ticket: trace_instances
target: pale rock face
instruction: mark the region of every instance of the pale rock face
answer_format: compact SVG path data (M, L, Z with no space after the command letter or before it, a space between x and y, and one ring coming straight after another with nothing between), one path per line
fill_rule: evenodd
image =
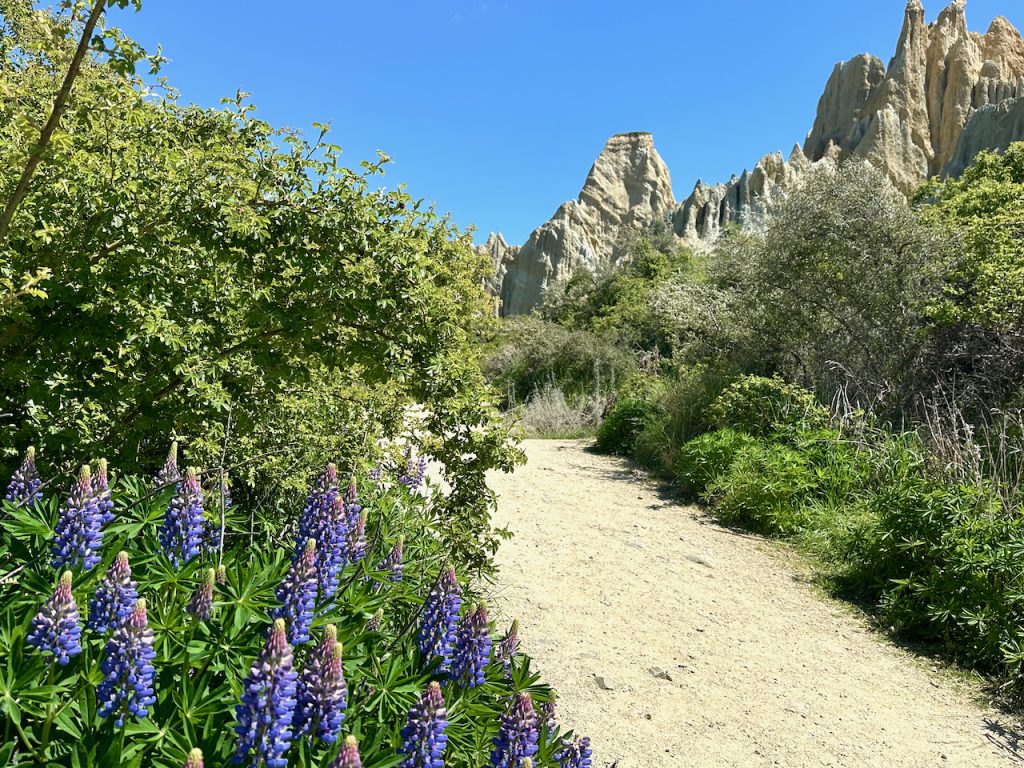
M493 278L490 287L494 294L500 293L500 288L507 272L509 263L514 260L519 250L519 246L510 246L501 233L491 233L483 245L474 247L474 251L480 256L488 258L492 262Z
M943 177L956 177L963 173L970 165L978 153L983 150L1005 151L1011 143L1024 140L1024 97L1003 101L996 105L989 105L976 110L960 135L956 149L942 172Z
M886 69L881 60L868 54L861 54L849 60L836 65L819 102L815 122L804 144L804 153L812 160L819 160L824 156L830 145L842 145L857 126L861 111L873 92L885 79Z
M550 221L534 231L522 249L485 245L496 266L503 314L526 313L541 302L544 289L553 281L570 277L581 269L594 270L617 262L621 257L617 244L624 229L645 229L655 218L669 215L674 233L692 246L714 241L730 225L758 229L807 173L860 157L886 172L896 187L909 197L925 179L937 174L958 175L982 148L1004 149L1014 140L1024 140L1024 39L1007 19L998 16L984 35L968 31L965 0L955 0L928 26L920 0L908 0L895 55L885 68L877 58L864 53L835 66L819 102L815 121L802 149L795 148L787 162L780 153L766 155L752 168L722 184L697 183L689 197L674 207L668 170L655 151L650 134L622 134L611 138L588 176L578 200L563 204Z
M524 245L507 262L500 293L502 314L524 314L541 303L544 291L552 282L568 278L580 269L595 270L606 265L617 263L622 255L618 246L620 231L624 228L643 230L672 209L675 203L668 169L654 147L650 133L630 133L612 136L589 172L578 199L561 205L550 221L535 230Z

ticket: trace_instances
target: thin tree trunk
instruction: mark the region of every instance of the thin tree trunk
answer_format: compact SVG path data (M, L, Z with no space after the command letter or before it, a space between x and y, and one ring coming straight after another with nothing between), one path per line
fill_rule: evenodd
M56 96L49 117L41 131L39 139L31 151L16 188L0 216L0 243L6 239L12 219L22 201L27 194L31 180L55 131L64 112L73 85L89 47L94 30L104 10L107 0L97 0L84 26L80 40L61 87Z

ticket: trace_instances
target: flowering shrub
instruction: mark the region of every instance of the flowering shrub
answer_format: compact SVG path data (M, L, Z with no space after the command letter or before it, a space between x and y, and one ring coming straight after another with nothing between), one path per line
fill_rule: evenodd
M32 452L18 469L0 509L0 652L7 666L0 676L0 765L216 766L357 768L523 766L586 766L590 748L554 725L551 689L542 685L519 650L515 627L500 640L472 584L460 580L460 563L447 562L429 482L410 488L408 466L338 492L339 469L332 464L312 482L312 490L276 528L253 530L245 509L204 510L203 491L219 496L220 472L178 471L176 451L155 479L119 476L98 462L75 475L40 478Z

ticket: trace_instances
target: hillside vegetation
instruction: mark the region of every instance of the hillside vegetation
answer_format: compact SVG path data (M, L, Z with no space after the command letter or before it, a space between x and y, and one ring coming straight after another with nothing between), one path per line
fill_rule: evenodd
M1024 437L1024 241L1021 237L1024 199L1024 143L1002 154L983 154L960 179L926 184L910 203L872 166L854 161L812 174L758 233L731 231L708 252L694 253L658 228L633 242L625 267L550 287L533 317L506 321L487 366L491 377L507 394L507 405L535 435L558 430L532 420L537 401L560 399L569 418L584 409L595 414L597 448L633 457L673 481L681 492L703 500L724 523L795 540L818 558L823 576L837 591L868 606L891 631L993 676L1010 696L1024 692L1024 600L1018 559L1024 548L1021 478Z

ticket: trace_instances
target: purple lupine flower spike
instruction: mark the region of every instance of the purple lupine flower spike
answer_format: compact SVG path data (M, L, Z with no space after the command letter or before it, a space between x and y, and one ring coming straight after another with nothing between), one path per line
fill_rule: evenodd
M557 726L556 705L554 701L549 701L541 704L541 723L547 729L549 733L554 731Z
M376 570L381 571L390 571L389 581L393 582L400 582L403 577L403 559L404 537L400 537L387 556L381 561ZM382 586L381 582L377 582L373 587L374 591L378 591Z
M355 736L349 735L345 739L335 761L331 764L331 768L362 768L362 764L358 748L358 743Z
M321 578L321 587L324 591L325 600L332 598L336 592L340 582L340 575L346 563L347 551L347 543L349 530L347 510L343 497L339 495L333 500L328 521L329 533L326 539L329 543L327 552L322 559L324 564L324 572Z
M378 463L374 468L370 470L369 474L369 478L375 482L380 481L383 475L383 466Z
M227 573L225 564L220 564L216 570L216 583L220 585L225 585L227 582Z
M284 580L277 589L276 596L282 605L275 610L273 617L284 619L289 627L289 640L294 646L309 641L309 632L312 622L318 587L317 560L317 541L313 538L309 538L302 556L291 565Z
M439 683L435 681L431 682L416 704L410 709L407 723L401 732L403 743L399 753L407 758L400 764L398 768L444 768L443 754L447 743L447 712Z
M205 522L204 509L204 498L196 470L190 468L178 483L173 497L167 508L159 533L159 537L162 548L174 567L178 568L200 553Z
M178 467L178 445L177 441L172 441L167 457L163 466L154 479L154 485L158 488L169 485L176 485L181 479Z
M379 608L371 618L366 623L365 627L368 632L376 632L380 630L383 622L383 609Z
M102 525L103 517L94 494L92 477L88 466L83 466L67 501L58 518L54 533L54 538L51 544L52 564L54 568L71 567L80 564L88 571L100 562L99 550L102 544Z
M481 602L465 616L459 626L451 674L451 678L458 683L464 682L469 689L485 684L485 670L490 661L492 643L489 631L489 623L486 605Z
M459 612L461 604L461 593L454 567L449 566L444 570L424 603L417 643L422 657L427 665L436 659L440 661L438 673L447 673L451 667L453 648L456 637Z
M324 633L317 645L310 651L303 669L298 678L296 692L296 706L293 722L293 731L297 733L309 732L309 726L316 715L316 697L323 671L337 643L337 626L329 623L324 629Z
M514 620L505 638L500 642L497 653L497 657L502 663L507 677L512 677L512 665L519 648L519 632L518 621Z
M345 523L344 500L338 493L336 464L328 464L311 489L299 519L296 546L292 557L293 563L299 559L309 539L315 539L317 551L317 569L321 599L328 602L338 589L340 571L343 566L345 537L347 530Z
M405 456L406 460L406 466L405 473L399 476L398 482L411 490L418 488L422 483L426 474L426 458L422 456L418 457L414 456L411 448L407 448Z
M361 561L365 556L367 544L365 534L367 515L366 511L362 510L356 517L354 522L351 526L348 531L346 543L346 558L349 563L356 563Z
M502 717L498 735L493 740L495 747L491 754L490 765L494 768L519 768L523 758L531 758L538 750L538 719L529 693L521 692L516 697L509 709Z
M563 739L561 743L561 749L555 753L554 758L559 764L559 768L592 768L592 753L589 737L584 736L576 740Z
M23 462L15 471L7 488L5 498L9 501L20 503L26 506L30 506L42 498L42 494L39 490L42 484L35 461L35 447L28 447Z
M186 607L187 611L198 621L205 621L209 620L212 608L214 585L216 578L216 569L208 568L205 573L203 582L198 586Z
M238 764L247 763L254 768L265 765L269 768L285 768L288 761L284 757L292 741L292 724L296 701L296 674L293 669L293 653L288 643L285 621L279 618L274 623L264 648L252 665L246 681L240 703L236 708L238 742L231 762Z
M100 459L97 463L97 471L94 477L94 481L93 492L96 499L96 503L101 515L101 524L106 525L114 520L114 513L113 515L114 504L109 487L108 465L106 459Z
M32 621L32 626L26 638L26 642L40 650L51 652L59 665L68 665L70 657L80 654L82 650L80 642L81 630L79 623L79 611L72 592L72 573L66 570L61 576L56 590Z
M332 648L325 654L321 651L323 643L317 649L317 653L311 654L299 678L295 722L295 733L307 735L311 741L316 737L329 744L337 741L347 704L347 684L343 671L342 661L343 649L341 643L335 642Z
M198 748L193 748L189 753L185 762L182 768L204 768L204 759L202 750Z
M111 629L117 629L127 621L138 599L137 584L133 581L128 554L121 550L99 583L89 606L89 617L86 625L101 635Z
M115 726L121 728L129 715L144 720L148 715L148 708L155 702L154 689L155 670L152 663L156 655L153 648L154 634L148 626L145 598L139 598L126 622L116 630L106 645L101 668L104 678L97 688L96 694L99 705L98 714L102 717L115 716Z

